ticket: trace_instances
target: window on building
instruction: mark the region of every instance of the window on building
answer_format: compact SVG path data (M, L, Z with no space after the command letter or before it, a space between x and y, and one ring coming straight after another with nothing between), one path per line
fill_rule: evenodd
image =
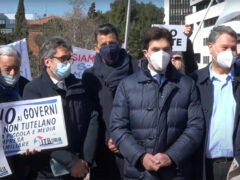
M12 29L0 29L0 32L5 34L10 33L14 32L13 31Z
M216 22L218 18L219 17L214 17L209 19L208 19L204 21L204 27L206 27L213 26Z
M203 64L209 64L209 56L203 56Z
M6 26L6 21L4 20L0 20L0 28L5 28Z
M207 46L208 44L208 38L203 38L203 46Z
M6 22L6 21L2 19L0 21L0 25L3 25L4 24L5 26Z
M15 24L15 20L14 19L10 19L10 24L13 25Z

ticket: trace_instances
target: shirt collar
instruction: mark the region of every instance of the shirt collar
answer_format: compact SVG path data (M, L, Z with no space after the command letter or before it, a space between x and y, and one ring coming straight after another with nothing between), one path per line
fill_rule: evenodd
M59 82L61 81L54 79L56 78L51 77L50 78L54 84L57 84ZM65 84L65 81L64 80L60 80L63 81Z
M149 70L152 77L156 76L158 73L155 71L149 68L149 66L147 66L148 70ZM161 72L160 75L161 75L165 76L166 70L165 70Z
M210 79L212 81L218 79L218 80L223 81L223 80L226 81L228 77L229 78L232 80L234 76L234 70L235 72L234 67L233 65L230 71L227 75L220 75L216 73L213 71L212 70L212 65L211 63L209 67Z

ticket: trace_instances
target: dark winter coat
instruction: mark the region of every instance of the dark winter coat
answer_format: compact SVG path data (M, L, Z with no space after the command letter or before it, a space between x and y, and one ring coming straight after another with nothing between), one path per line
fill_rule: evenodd
M121 158L119 159L110 151L106 145L106 141L110 138L109 135L109 128L108 130L110 114L111 114L113 100L117 86L121 79L139 70L138 64L137 60L132 58L131 56L127 55L125 51L122 51L120 58L125 64L128 68L124 76L117 72L114 74L120 74L116 76L117 77L109 77L104 71L108 68L103 65L99 66L96 62L97 60L101 60L98 54L96 54L95 59L95 63L93 67L85 71L82 78L84 84L87 88L87 91L90 97L97 107L99 114L99 119L100 125L98 146L96 156L96 167L92 168L91 178L95 180L98 179L102 179L106 180L110 179L118 180L120 176L119 167L121 172ZM110 78L117 80L112 83L115 87L111 86L107 81L111 82ZM106 74L106 78L98 71L101 71ZM112 74L111 70L108 70L110 76ZM128 64L125 63L128 62Z
M213 100L214 95L213 94L213 85L210 78L209 66L206 67L195 72L191 74L191 76L195 81L200 93L201 102L204 115L205 123L205 133L203 141L200 149L199 150L197 154L196 161L197 163L195 179L206 179L206 175L205 154L205 149L204 149L207 139L207 134L209 131L210 119L212 114ZM240 106L240 68L239 66L235 64L234 67L234 77L232 82L233 92L234 97L236 102L236 112L234 125L233 142L233 146L234 156L238 162L239 164L240 162L240 128L239 124L240 112L239 110Z
M177 72L177 71L170 62L166 71L165 80L159 85L151 76L146 64L144 65L142 70L126 78L119 84L114 101L113 106L110 123L111 136L125 159L124 168L124 175L126 180L171 180L175 179L182 180L190 180L192 175L192 156L200 144L203 133L203 116L198 94L195 85L194 81L190 78ZM145 170L140 162L140 158L146 153L155 154L160 152L167 154L173 162L172 166L162 168L157 172L149 172Z
M83 159L89 163L89 164L93 163L94 156L97 139L98 129L98 123L97 119L98 113L93 110L93 106L87 97L85 90L80 80L76 79L72 74L64 80L67 87L67 91L60 89L54 84L45 70L43 70L42 74L31 82L27 84L24 90L23 99L34 99L54 96L59 95L62 97L63 107L65 119L66 128L68 139L69 145L65 148L59 149L45 150L38 154L34 155L33 154L31 167L32 172L37 173L32 176L38 175L37 176L39 179L53 177L49 164L50 156L55 158L57 161L62 163L68 169L70 169L74 163L79 159L77 158Z

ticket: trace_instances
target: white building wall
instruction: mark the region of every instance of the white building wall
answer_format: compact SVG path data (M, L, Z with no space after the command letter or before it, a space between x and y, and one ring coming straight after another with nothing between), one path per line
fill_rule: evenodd
M170 10L169 5L169 0L164 0L164 15L165 13L164 21L166 25L169 25L169 8Z
M204 67L208 65L206 64L204 64L203 61L203 57L205 56L209 56L209 58L210 62L212 58L209 52L208 46L204 46L203 44L203 40L204 38L208 38L209 35L211 30L214 26L211 26L204 28L202 23L202 26L195 39L193 42L194 53L200 53L200 63L198 64L199 68L199 69ZM207 9L206 9L199 11L189 15L185 17L185 20L186 24L193 24L193 33L191 37L191 41L194 38L201 21L202 21L204 16L205 16ZM220 15L224 7L226 2L222 2L211 7L205 19L206 20ZM240 18L236 19L238 20L228 22L223 24L231 27L239 34L240 34ZM195 9L194 5L193 8L194 9Z

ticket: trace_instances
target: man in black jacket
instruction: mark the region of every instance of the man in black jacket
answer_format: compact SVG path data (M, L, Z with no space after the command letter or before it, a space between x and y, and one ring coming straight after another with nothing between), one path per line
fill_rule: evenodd
M114 99L110 122L111 137L125 159L124 164L124 179L127 180L178 180L188 180L192 179L192 157L201 142L203 133L203 115L201 109L200 101L194 81L190 78L178 72L170 62L170 56L173 42L171 34L167 29L153 27L144 35L143 52L147 60L141 70L131 75L120 82Z
M138 70L137 60L132 59L132 57L126 53L126 51L120 47L120 44L117 31L113 25L109 24L103 24L98 27L95 32L95 48L96 54L93 67L85 71L83 75L83 82L86 86L90 96L93 100L97 106L99 114L100 126L100 130L98 146L96 157L96 167L92 168L90 174L90 180L117 180L121 179L123 162L121 156L112 141L109 135L109 129L108 129L110 114L112 108L112 104L116 89L118 85L121 80L134 72Z
M35 154L30 156L31 168L31 179L65 179L84 178L88 171L88 167L93 163L94 154L97 138L98 129L97 112L93 110L93 106L87 97L85 90L80 80L76 79L70 72L71 68L71 58L72 48L70 43L66 39L59 37L54 37L44 43L40 51L40 59L43 61L44 69L41 75L25 86L23 95L24 99L35 99L60 95L62 99L67 135L69 144L67 148L47 150ZM71 175L65 175L58 177L54 177L50 167L50 159L53 158L67 169L68 169Z
M212 63L200 70L195 72L191 75L195 80L200 93L201 101L202 106L205 118L205 125L206 129L203 143L199 151L196 172L196 179L205 179L210 180L214 179L221 180L225 180L230 166L234 156L239 164L240 160L240 141L239 121L240 89L240 74L239 67L234 63L236 59L236 54L237 34L230 26L217 26L212 29L208 39L208 45L210 53L212 56Z
M2 46L4 47L0 47L0 103L15 101L17 101L21 99L23 94L23 90L24 86L30 81L25 78L21 76L20 75L21 56L17 50L16 50L12 47L6 46ZM25 174L24 169L24 157L22 157L18 155L15 156L7 157L9 164L13 174L2 179L24 179Z

